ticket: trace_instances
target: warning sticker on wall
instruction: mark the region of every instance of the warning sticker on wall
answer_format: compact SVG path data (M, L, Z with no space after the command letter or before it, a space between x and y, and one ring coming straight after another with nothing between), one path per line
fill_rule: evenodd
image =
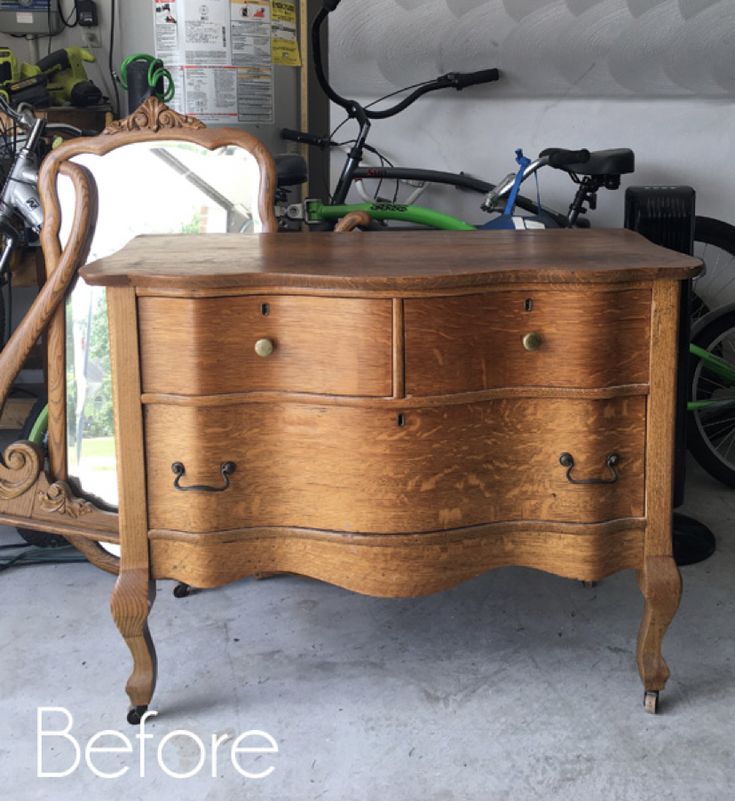
M270 0L152 0L154 12L155 53L172 73L176 92L170 105L179 112L194 115L206 122L231 121L258 123L271 123L274 116L274 98L272 52L272 17Z
M177 63L178 43L178 33L179 29L177 5L176 0L154 0L154 36L156 56L171 65Z
M271 40L272 32L270 3L266 0L231 0L231 20L232 56L234 65L268 64L271 60Z
M278 65L299 67L301 63L298 45L296 25L296 14L295 3L288 0L272 0L272 62Z
M268 65L255 66L238 68L237 91L238 121L243 122L269 124L274 122L274 87L272 66Z

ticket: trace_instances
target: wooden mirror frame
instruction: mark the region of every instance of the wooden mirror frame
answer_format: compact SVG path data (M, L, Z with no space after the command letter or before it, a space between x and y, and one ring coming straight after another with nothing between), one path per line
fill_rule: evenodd
M108 572L118 573L118 559L100 546L99 542L119 542L117 513L100 510L90 501L76 497L69 484L66 451L66 333L64 300L79 268L85 263L94 232L97 209L96 185L89 171L71 159L84 154L102 156L124 145L154 141L187 141L212 151L227 146L238 146L254 156L260 168L261 178L258 196L258 211L264 233L278 230L273 208L276 182L275 163L265 146L250 134L233 128L209 129L194 117L180 115L152 96L126 118L113 122L98 136L73 139L51 152L43 161L39 176L39 192L45 219L40 238L45 260L46 283L0 355L0 410L32 346L45 330L47 334L48 364L48 471L44 470L44 459L38 446L22 440L6 447L0 462L0 523L63 535L95 565ZM69 177L74 188L75 202L70 238L63 250L59 236L62 216L57 190L58 175Z

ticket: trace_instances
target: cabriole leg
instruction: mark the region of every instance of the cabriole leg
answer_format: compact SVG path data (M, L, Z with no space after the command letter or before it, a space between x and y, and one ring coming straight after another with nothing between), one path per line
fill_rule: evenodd
M133 658L133 669L125 687L132 706L127 718L130 723L137 724L149 705L155 688L157 671L157 661L154 645L148 628L147 619L155 598L155 582L149 580L146 570L122 570L116 582L111 599L112 616L130 651Z
M644 598L644 611L638 636L637 651L637 664L644 687L644 705L647 711L656 713L658 704L658 692L664 688L670 672L662 655L662 640L678 608L682 587L681 576L673 558L669 556L651 556L645 558L643 567L638 573L638 582Z

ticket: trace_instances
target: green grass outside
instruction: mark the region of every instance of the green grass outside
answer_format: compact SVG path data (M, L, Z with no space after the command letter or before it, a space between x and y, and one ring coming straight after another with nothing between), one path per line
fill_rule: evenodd
M82 457L91 459L110 460L114 463L115 456L114 437L100 437L94 438L84 439L82 447ZM71 459L75 460L76 454L76 448L70 445L69 450Z

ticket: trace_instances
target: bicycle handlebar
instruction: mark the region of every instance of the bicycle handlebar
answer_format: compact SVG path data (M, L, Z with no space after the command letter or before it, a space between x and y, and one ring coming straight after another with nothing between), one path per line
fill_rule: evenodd
M470 73L450 73L442 77L450 80L451 85L456 89L461 91L464 87L497 81L500 76L499 70L495 68L491 68Z
M50 132L55 132L68 133L78 137L84 136L87 137L95 137L99 132L92 129L86 129L64 123L48 123L46 126L46 130Z
M546 163L550 166L556 168L561 168L575 164L583 164L589 161L590 157L590 153L588 149L573 150L569 150L557 148L548 148L539 153L539 158L546 158Z
M479 84L493 82L499 79L501 73L495 68L482 70L470 73L448 73L418 87L413 92L393 106L382 110L374 110L363 108L354 101L344 98L332 88L327 79L322 62L320 29L330 12L335 10L341 0L323 0L322 7L316 15L312 24L311 39L315 72L320 86L330 100L345 109L351 115L369 119L384 119L396 115L428 92L446 88L454 88L459 91L466 87Z
M324 149L336 145L329 137L322 137L306 132L286 128L280 129L280 137L285 140L311 145Z

